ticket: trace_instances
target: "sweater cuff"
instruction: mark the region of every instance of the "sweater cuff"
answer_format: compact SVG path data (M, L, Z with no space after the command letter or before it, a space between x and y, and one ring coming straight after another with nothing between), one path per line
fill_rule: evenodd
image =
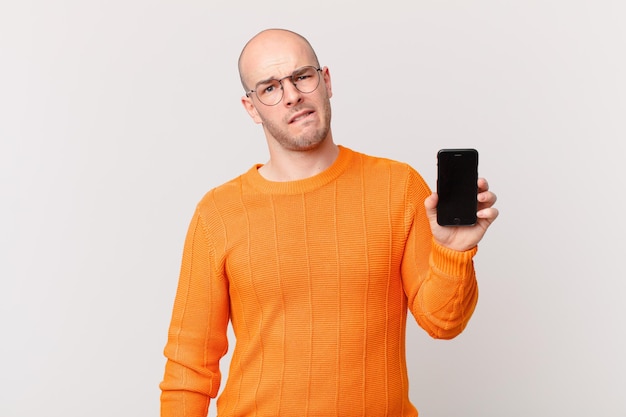
M467 277L473 275L473 258L477 252L478 248L477 246L466 251L458 251L444 247L433 240L432 244L431 259L430 257L431 266L446 275L452 277Z

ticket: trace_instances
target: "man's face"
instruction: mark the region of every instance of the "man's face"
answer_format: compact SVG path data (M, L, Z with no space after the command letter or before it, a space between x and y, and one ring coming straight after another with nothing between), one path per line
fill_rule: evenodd
M247 97L242 97L242 101L246 109L255 122L262 124L268 141L273 141L286 150L299 151L314 149L329 136L331 115L330 98L332 94L329 71L325 66L318 74L321 79L316 89L309 93L303 93L297 89L288 77L296 70L305 66L317 66L308 49L296 40L286 40L275 48L275 53L271 53L270 45L249 51L245 74L246 82L250 89L255 89L258 82L271 79L282 80L283 96L278 104L271 106L263 104L254 92Z

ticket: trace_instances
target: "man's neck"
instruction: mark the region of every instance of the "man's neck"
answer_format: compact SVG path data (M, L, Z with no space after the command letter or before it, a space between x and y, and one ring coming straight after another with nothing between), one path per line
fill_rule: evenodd
M259 172L265 179L278 182L295 181L311 177L320 173L330 167L335 161L339 153L339 149L330 137L314 149L303 151L297 151L282 149L274 149L270 148L270 159L266 164L259 168Z

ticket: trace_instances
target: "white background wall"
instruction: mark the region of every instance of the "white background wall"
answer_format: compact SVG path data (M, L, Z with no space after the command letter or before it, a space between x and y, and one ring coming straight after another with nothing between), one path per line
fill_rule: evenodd
M207 190L267 159L263 134L242 109L235 61L246 40L265 27L287 27L308 36L332 77L335 141L355 149L412 163L433 186L438 148L471 145L481 151L480 170L499 197L500 217L483 242L476 259L481 294L478 308L466 332L453 341L433 341L412 322L408 332L411 397L423 416L626 416L625 306L624 237L625 230L624 167L626 132L626 6L622 0L430 1L259 1L22 0L1 2L0 13L0 415L8 417L157 416L166 338L184 237L195 204Z

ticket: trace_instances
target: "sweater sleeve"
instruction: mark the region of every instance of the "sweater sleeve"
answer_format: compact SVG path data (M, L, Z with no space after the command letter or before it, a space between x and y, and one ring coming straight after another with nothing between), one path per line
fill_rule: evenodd
M196 210L189 227L184 246L181 269L166 346L164 352L167 359L164 378L160 385L161 391L161 417L206 417L210 400L216 397L219 388L221 376L218 363L227 350L227 338L226 334L229 317L228 289L227 280L216 266L215 253L211 245L199 211Z
M471 318L478 299L478 290L473 261L477 248L462 252L455 251L441 246L434 241L423 203L431 191L418 173L411 170L407 187L407 217L408 237L402 263L402 276L403 284L408 300L408 306L419 325L434 338L447 339L453 338L462 332Z

